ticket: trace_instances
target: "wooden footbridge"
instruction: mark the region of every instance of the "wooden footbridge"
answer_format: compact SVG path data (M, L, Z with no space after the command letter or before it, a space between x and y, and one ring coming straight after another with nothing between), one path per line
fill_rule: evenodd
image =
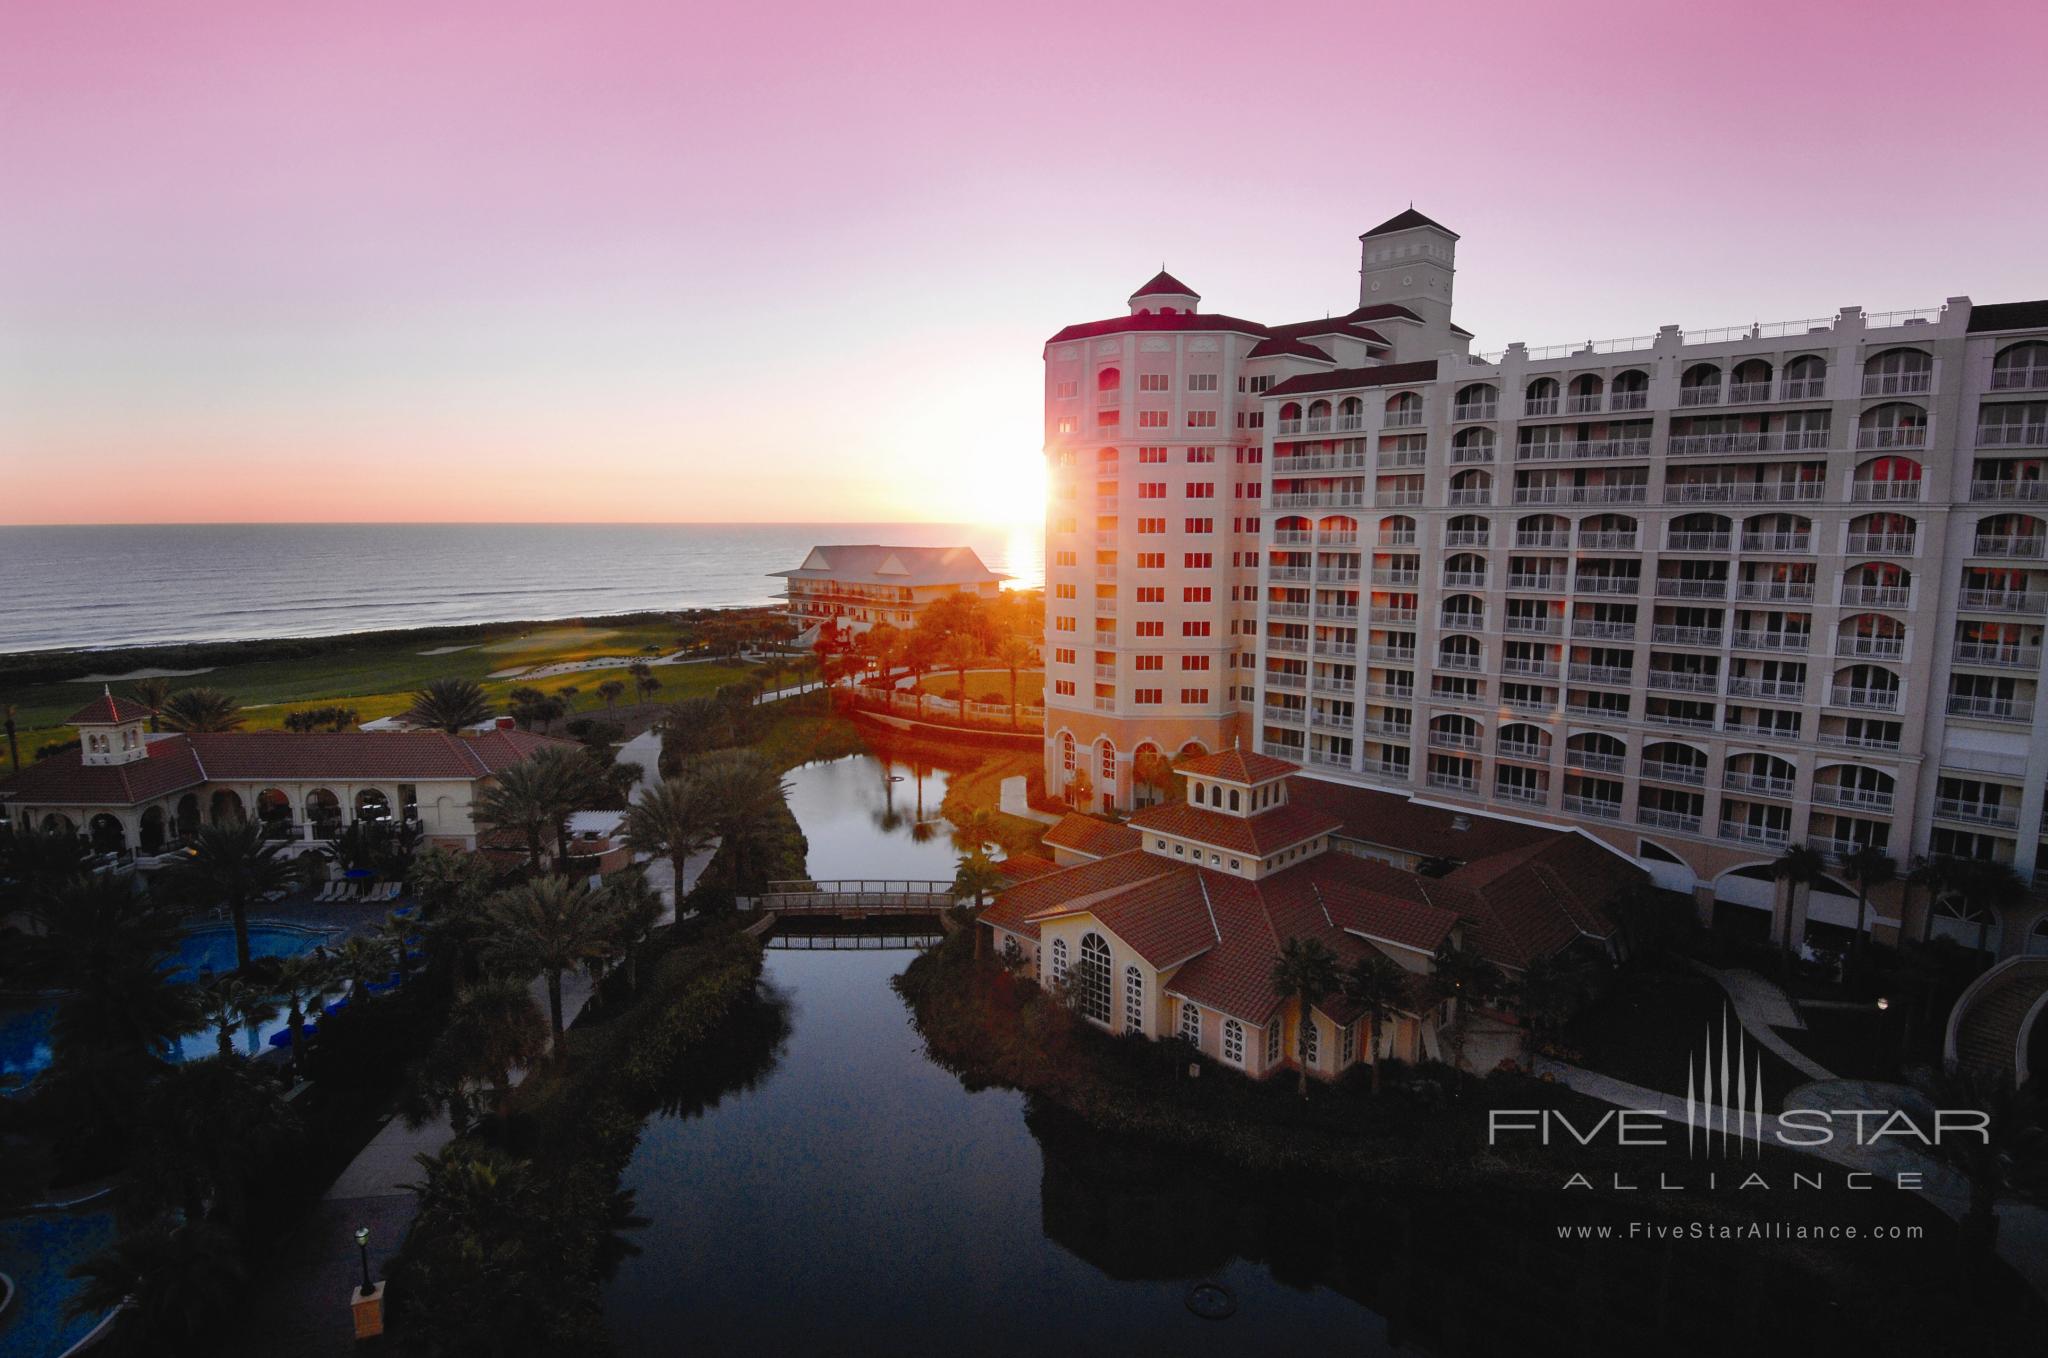
M785 918L822 917L853 919L900 915L943 915L955 902L952 882L897 879L817 879L793 881L772 881L760 895L740 900L741 908Z

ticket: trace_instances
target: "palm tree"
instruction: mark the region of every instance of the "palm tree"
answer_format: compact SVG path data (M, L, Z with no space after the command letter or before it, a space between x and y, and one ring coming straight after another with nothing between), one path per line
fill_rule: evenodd
M626 684L616 679L602 681L595 690L609 712L614 710L617 701L626 691Z
M67 1315L78 1317L120 1311L94 1353L112 1358L157 1354L172 1358L216 1351L210 1333L245 1300L246 1271L237 1240L230 1231L214 1223L160 1221L118 1238L113 1245L71 1269L70 1274L85 1283L67 1304Z
M992 845L1000 843L999 822L996 814L985 807L976 807L954 825L951 838L955 847L964 851L981 851Z
M1808 887L1822 875L1826 863L1820 854L1803 844L1795 844L1788 847L1772 865L1773 876L1785 885L1786 900L1780 939L1781 950L1789 957L1793 951L1791 936L1792 923L1800 887Z
M1592 998L1604 969L1590 954L1576 947L1533 959L1510 988L1514 1005L1527 1025L1533 1045L1539 1049L1556 1039L1568 1023Z
M299 1120L273 1080L241 1061L196 1061L172 1067L151 1088L142 1105L135 1169L147 1196L195 1221L211 1216L238 1225L244 1217L251 1187L265 1179L271 1166L300 1134Z
M643 701L652 693L661 687L660 681L653 675L651 666L646 661L634 661L628 667L628 672L631 677L637 694Z
M1862 844L1842 861L1845 874L1856 886L1858 907L1856 933L1851 946L1859 973L1868 951L1867 918L1868 899L1872 890L1896 879L1899 871L1896 861L1874 845Z
M1925 946L1931 939L1935 904L1953 878L1954 861L1944 856L1916 855L1911 860L1903 878L1906 898L1905 905L1909 906L1912 890L1919 887L1926 893L1927 901L1919 933L1919 942Z
M788 788L769 759L751 748L717 751L700 759L692 770L711 828L723 842L719 854L724 861L727 884L737 893L751 879L756 860L761 857L786 813L784 798Z
M179 935L179 917L134 890L130 880L117 876L80 874L47 889L36 913L41 929L12 940L13 970L30 986L62 990L51 1029L60 1066L70 1057L97 1056L138 1069L156 1064L176 1038L197 1030L201 1024L191 987L172 981L161 960L175 951Z
M416 1126L437 1110L445 1107L458 1130L473 1126L477 1094L489 1090L493 1109L502 1117L511 1087L511 1071L536 1063L548 1050L549 1030L526 982L512 975L487 978L459 989L448 1020L424 1064L406 1110L407 1121Z
M954 670L960 683L959 696L960 719L965 722L968 697L966 672L983 659L983 649L978 638L962 630L947 637L941 648L940 657L944 668Z
M2000 918L2027 899L2027 886L2010 865L1986 859L1971 859L1958 861L1952 868L1951 889L1967 903L1976 908L1978 915L1977 937L1975 947L1978 952L1988 952L1988 927L1994 918Z
M668 857L673 873L674 898L679 905L685 892L687 859L711 843L711 813L696 780L686 777L666 779L643 790L627 810L624 825L627 843L635 852Z
M489 965L526 978L538 973L546 976L550 1027L557 1049L563 1033L562 974L606 955L614 945L607 929L605 900L579 880L558 876L535 878L494 899L490 913L494 937L485 950Z
M292 1065L295 1072L304 1071L304 1031L308 1008L314 1006L336 984L336 970L331 960L316 953L297 955L281 959L270 976L269 983L272 993L285 999Z
M356 934L345 939L334 952L334 972L350 983L350 997L354 1005L365 1004L369 997L369 986L373 979L380 981L392 971L389 945L370 936Z
M1434 957L1429 982L1437 994L1452 1005L1450 1034L1453 1067L1461 1067L1471 1008L1488 1002L1501 993L1505 982L1497 967L1476 949L1460 942L1445 945Z
M1291 937L1284 943L1271 971L1271 982L1274 993L1284 999L1291 997L1296 1001L1298 1018L1297 1027L1298 1093L1306 1099L1308 1091L1308 1045L1313 1006L1337 989L1341 980L1337 956L1325 945L1315 938Z
M130 693L135 700L150 711L149 728L151 732L161 731L161 724L159 714L172 691L169 679L162 677L153 676L138 680L131 685Z
M526 839L530 871L540 871L545 836L554 837L558 867L567 864L566 817L596 794L595 768L580 750L549 747L501 770L492 785L477 799L474 813L477 823L489 830L517 832Z
M229 907L236 937L237 968L247 968L251 959L248 937L248 907L267 893L290 886L298 880L300 870L279 855L280 845L265 838L261 824L244 820L199 826L188 857L176 868L180 888L199 898Z
M647 882L643 872L632 871L616 875L603 888L605 913L604 924L613 953L625 957L628 993L637 993L637 967L640 948L648 939L666 911L661 895Z
M1037 651L1026 639L1013 634L1006 634L999 642L992 655L993 662L1009 672L1011 723L1013 730L1018 724L1018 703L1017 694L1020 671L1027 668L1037 660Z
M200 988L199 999L201 1011L208 1025L216 1029L219 1054L223 1060L235 1057L234 1035L237 1031L276 1017L277 1007L274 998L267 990L235 972L216 976Z
M1380 1028L1406 1002L1412 974L1386 954L1375 949L1362 956L1343 978L1343 991L1350 1000L1362 1008L1366 1024L1365 1050L1371 1062L1371 1092L1376 1095L1382 1088L1382 1063L1379 1058L1377 1038Z
M194 687L180 690L170 695L157 712L162 724L173 731L188 733L216 733L239 729L243 723L238 701L222 690L210 687Z
M989 894L1001 888L1003 877L1000 868L978 847L959 856L952 891L954 898L975 909L983 905Z
M468 678L452 677L433 680L412 694L412 702L405 719L414 726L457 734L490 718L493 714L492 705L480 684Z

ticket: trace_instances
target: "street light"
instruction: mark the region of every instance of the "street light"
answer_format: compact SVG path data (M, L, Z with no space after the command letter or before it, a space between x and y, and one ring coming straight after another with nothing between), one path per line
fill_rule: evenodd
M361 1257L362 1277L362 1291L367 1296L373 1289L368 1262L367 1247L370 1233L367 1227L359 1227L355 1232L355 1240L358 1245Z
M1881 1011L1886 1011L1889 1007L1889 1001L1888 997L1879 997L1876 1002L1877 1009Z

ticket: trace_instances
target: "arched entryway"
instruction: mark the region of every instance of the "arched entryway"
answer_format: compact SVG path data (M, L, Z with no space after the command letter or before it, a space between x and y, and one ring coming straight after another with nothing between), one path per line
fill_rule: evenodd
M339 834L342 813L339 798L330 789L317 788L305 793L305 817L314 828L315 836L324 839L331 839Z
M389 800L381 790L373 788L365 788L358 793L355 802L355 816L356 820L383 821L390 819L391 811Z
M213 825L224 825L244 821L248 818L240 795L230 789L222 788L214 792L210 801L209 820Z
M115 853L126 847L126 829L118 817L105 812L95 815L89 823L88 836L92 849L97 853Z
M154 853L163 848L166 838L166 818L162 806L153 806L146 809L141 815L138 841L141 852Z
M258 818L268 838L289 838L292 830L292 806L289 796L281 790L273 787L265 789L258 794L256 805Z
M45 815L42 822L42 830L45 835L59 835L76 838L78 832L75 823L67 816L55 812Z

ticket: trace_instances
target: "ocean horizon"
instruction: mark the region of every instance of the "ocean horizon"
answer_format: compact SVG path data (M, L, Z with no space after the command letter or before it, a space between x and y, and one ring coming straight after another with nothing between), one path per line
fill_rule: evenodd
M858 542L971 546L992 570L1010 574L1016 586L1038 586L1044 578L1041 526L916 523L670 524L407 524L40 525L0 526L0 654L314 636L517 620L524 621L767 603L780 592L769 572L796 567L813 544Z

